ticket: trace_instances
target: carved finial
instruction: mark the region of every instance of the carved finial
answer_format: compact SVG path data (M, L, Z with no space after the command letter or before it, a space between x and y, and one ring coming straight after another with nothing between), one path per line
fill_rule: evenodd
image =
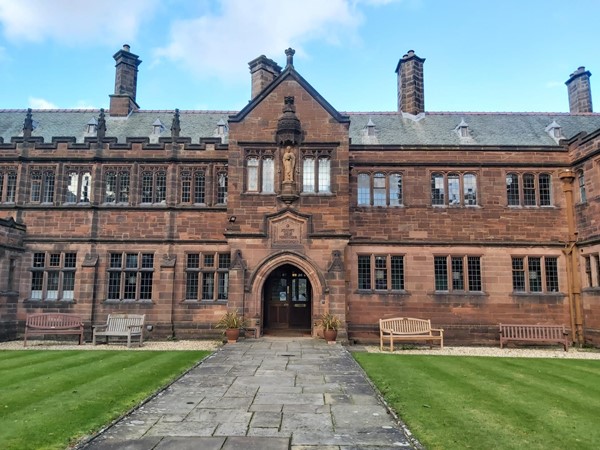
M180 120L179 109L176 108L174 114L172 122L171 131L171 138L175 138L180 136L181 127L180 126Z
M286 67L293 67L293 57L295 53L295 50L291 48L289 48L285 50L285 53L287 57L287 62Z
M32 110L31 108L28 108L25 120L24 119L23 132L23 136L26 138L31 137L33 129Z
M100 142L105 137L106 133L106 123L104 110L102 107L100 110L100 114L98 119L97 132L97 137Z

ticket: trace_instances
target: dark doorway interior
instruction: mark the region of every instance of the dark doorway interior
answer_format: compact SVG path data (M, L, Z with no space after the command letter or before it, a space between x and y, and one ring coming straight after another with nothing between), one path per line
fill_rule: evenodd
M293 265L287 264L276 268L266 281L263 293L264 309L264 330L266 334L311 334L312 287L305 273Z

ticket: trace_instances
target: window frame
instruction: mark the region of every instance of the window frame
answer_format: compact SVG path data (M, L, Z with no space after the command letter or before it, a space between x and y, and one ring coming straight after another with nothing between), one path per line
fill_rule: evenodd
M402 171L395 171L378 170L366 172L365 171L357 173L357 207L380 207L392 208L404 206L404 188L403 179L404 175ZM395 200L391 197L395 195Z
M12 204L16 203L17 192L18 170L17 166L0 166L0 203L7 204Z
M51 205L55 203L55 198L57 175L56 167L52 166L35 166L29 168L29 203L34 204L47 205Z
M560 293L558 262L559 256L539 255L511 255L512 281L512 290L513 294L524 294L541 295L556 294Z
M585 182L585 174L582 168L576 171L577 175L579 198L579 204L583 204L587 203L587 196Z
M185 273L184 294L184 301L189 302L212 303L223 303L228 301L229 287L229 277L231 262L231 256L230 252L209 251L205 252L187 252L186 255L184 273Z
M482 267L482 259L481 255L469 254L434 254L434 291L437 293L451 293L480 294L484 292L483 288Z
M469 170L452 170L450 171L432 171L430 174L430 184L431 206L435 207L464 208L471 208L480 206L479 191L479 175L477 171Z
M131 184L132 180L131 173L131 167L127 166L108 166L103 168L102 185L102 200L103 204L112 205L129 205L131 201ZM114 201L109 200L110 194L114 195ZM109 183L111 183L113 190L109 190ZM112 176L112 181L108 178Z
M301 149L301 191L302 195L328 195L332 194L332 185L331 168L332 150ZM308 165L306 161L310 161L313 163Z
M507 207L540 208L554 207L553 182L552 175L547 172L523 171L510 171L505 173L506 199Z
M134 252L128 251L120 252L116 251L107 253L107 281L106 302L152 302L153 293L154 276L156 259L154 252ZM120 265L117 267L117 260Z
M248 194L273 195L276 193L275 184L275 175L276 171L275 154L273 149L246 149L244 164L245 185L244 192ZM250 166L250 161L256 162Z
M36 302L74 302L75 285L77 266L77 252L63 252L41 251L32 253L32 262L30 270L31 274L29 294L29 300ZM40 288L34 290L34 286Z
M207 190L208 172L208 167L202 166L198 167L186 167L180 168L179 175L179 203L184 205L207 206L207 200L208 194Z
M384 294L405 293L405 254L401 253L382 253L362 254L357 254L357 290L360 292L370 292L380 294Z
M92 167L72 166L65 166L65 176L63 204L92 204L94 186L93 171ZM75 181L74 192L71 190L73 178ZM74 197L72 201L69 197L70 195ZM86 188L86 179L87 181L87 191Z
M169 171L167 166L142 166L139 171L139 186L138 190L139 196L139 205L167 205L167 190L169 178Z

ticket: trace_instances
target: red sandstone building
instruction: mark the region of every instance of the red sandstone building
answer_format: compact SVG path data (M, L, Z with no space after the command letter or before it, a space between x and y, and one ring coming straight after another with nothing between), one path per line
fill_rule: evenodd
M149 337L199 337L218 334L213 326L226 309L236 308L270 334L284 329L318 335L317 318L328 310L341 318L349 340L374 339L379 318L399 316L429 318L454 343L489 343L497 340L497 323L563 323L571 329L573 342L600 344L600 114L593 114L588 71L580 67L567 81L570 113L439 113L424 111L423 59L410 51L398 62L398 112L343 113L336 110L295 70L292 49L288 49L285 69L263 55L250 62L252 92L249 104L240 111L141 110L135 98L139 60L126 45L116 53L116 82L108 110L0 110L0 338L11 339L21 335L28 312L70 312L82 315L88 332L111 312L146 313Z

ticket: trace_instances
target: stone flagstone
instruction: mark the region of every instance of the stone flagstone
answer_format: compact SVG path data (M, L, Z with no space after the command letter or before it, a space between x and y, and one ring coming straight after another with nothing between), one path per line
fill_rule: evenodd
M367 449L376 450L419 447L418 443L408 439L403 430L379 399L363 372L345 348L339 344L329 345L322 340L310 338L266 338L250 339L225 346L148 402L81 447L87 450L131 449L136 450L175 449L291 449L295 450L326 449L334 450Z

